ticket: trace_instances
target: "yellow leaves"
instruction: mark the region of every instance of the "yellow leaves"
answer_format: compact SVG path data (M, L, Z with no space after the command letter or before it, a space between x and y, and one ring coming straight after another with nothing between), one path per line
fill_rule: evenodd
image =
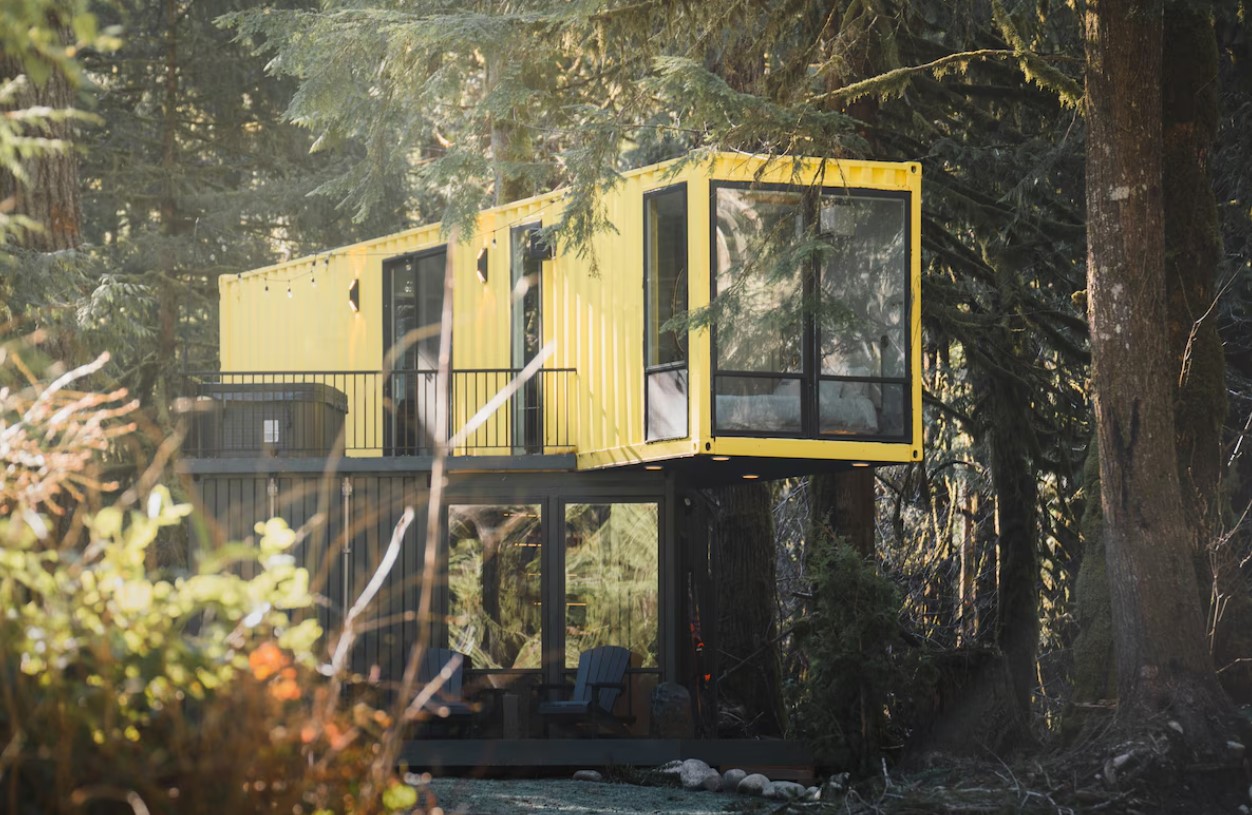
M154 597L154 586L146 580L130 580L123 582L115 594L115 601L116 607L122 614L140 614L151 609Z
M416 806L418 798L417 791L413 788L394 779L383 794L383 803L387 810L391 812L407 811Z
M316 619L309 618L294 626L283 630L279 635L278 643L282 647L297 654L311 654L316 643L322 637L322 630Z
M292 547L297 539L296 531L291 530L283 519L275 518L255 525L255 531L261 536L259 544L262 558L281 553Z

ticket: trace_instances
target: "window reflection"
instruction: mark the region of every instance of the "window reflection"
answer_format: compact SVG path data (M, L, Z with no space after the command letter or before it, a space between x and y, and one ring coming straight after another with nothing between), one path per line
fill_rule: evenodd
M717 366L724 370L789 373L800 371L802 363L803 327L802 310L803 282L801 266L787 255L803 235L802 200L800 193L721 188L717 192L717 226L716 233L717 265L716 289L723 311L717 327Z
M540 505L451 505L448 514L448 625L450 646L467 654L475 668L540 668L542 655L541 630L542 538Z
M899 438L906 434L908 235L908 198L900 194L760 189L718 186L716 192L716 227L714 420L716 432L817 436L826 435Z
M567 668L576 668L580 652L601 645L614 645L628 647L644 668L657 666L659 552L658 507L656 503L613 503L609 504L570 504L566 506L565 597L566 602L565 663Z

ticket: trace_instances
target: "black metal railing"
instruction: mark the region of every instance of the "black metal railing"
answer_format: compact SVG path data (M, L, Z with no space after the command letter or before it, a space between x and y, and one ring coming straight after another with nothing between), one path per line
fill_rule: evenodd
M505 392L521 372L515 369L472 369L452 371L446 394L440 391L435 370L283 372L279 371L188 373L183 405L189 418L184 453L194 457L301 457L343 454L358 456L393 456L432 455L436 446L437 410L446 406L454 455L514 455L573 452L575 439L572 423L576 372L571 369L542 369Z

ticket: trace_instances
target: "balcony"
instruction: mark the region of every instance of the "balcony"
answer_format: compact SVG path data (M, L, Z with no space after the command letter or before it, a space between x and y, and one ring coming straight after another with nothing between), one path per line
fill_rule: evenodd
M436 370L386 371L272 371L188 373L185 390L190 417L183 455L193 458L309 458L336 455L364 458L435 455L436 449L436 415L441 403L449 408L449 435L455 456L549 455L574 452L575 430L571 422L577 373L571 369L543 369L504 395L521 371L514 369L453 370L446 393L439 390Z

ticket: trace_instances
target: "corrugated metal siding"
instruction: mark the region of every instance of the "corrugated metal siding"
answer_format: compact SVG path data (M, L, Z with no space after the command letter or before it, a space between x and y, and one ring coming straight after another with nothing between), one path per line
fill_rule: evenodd
M920 246L920 167L915 164L809 159L776 159L721 153L672 173L673 165L660 165L629 173L602 200L613 227L592 239L588 259L567 253L543 264L543 336L556 350L547 367L576 369L571 398L559 399L554 391L545 401L545 427L565 423L581 469L691 454L710 439L708 331L695 332L689 344L690 440L644 444L642 193L676 184L687 184L689 252L689 308L707 306L709 290L709 179L859 187L913 191L913 245ZM437 226L429 226L220 280L222 370L380 370L382 365L382 264L387 258L445 244ZM454 278L453 367L459 369L510 368L510 229L532 223L552 224L561 216L562 193L553 193L482 212L473 235L460 236L449 246ZM776 456L909 460L909 445L823 441L800 444L781 439ZM920 251L913 255L914 448L920 449ZM349 405L367 405L348 417L349 427L362 423L361 435L382 438L381 384L348 387L375 388L379 393L349 394ZM502 409L484 435L508 439L510 413ZM360 280L360 313L352 314L347 306L347 289L352 280ZM476 271L478 253L488 250L488 281L483 284ZM382 450L349 451L351 455L380 455ZM455 426L468 418L469 408L453 418ZM754 454L771 455L768 446Z
M321 597L316 614L324 630L338 634L347 608L355 602L379 566L395 528L407 505L418 511L406 533L400 555L361 622L358 642L352 651L352 671L363 677L378 676L383 683L400 680L410 648L418 638L421 624L417 617L422 580L423 544L425 534L426 476L408 475L350 475L351 496L343 496L343 477L283 476L272 478L278 493L269 495L271 478L260 476L205 476L196 481L210 536L202 545L254 538L254 525L276 515L306 534L294 551L299 563L310 571L313 588ZM348 578L345 591L343 550L345 539L349 540ZM439 627L436 619L425 622L433 633ZM244 568L244 577L254 576L256 568ZM432 607L438 609L441 597L435 596ZM435 580L436 595L441 590Z

